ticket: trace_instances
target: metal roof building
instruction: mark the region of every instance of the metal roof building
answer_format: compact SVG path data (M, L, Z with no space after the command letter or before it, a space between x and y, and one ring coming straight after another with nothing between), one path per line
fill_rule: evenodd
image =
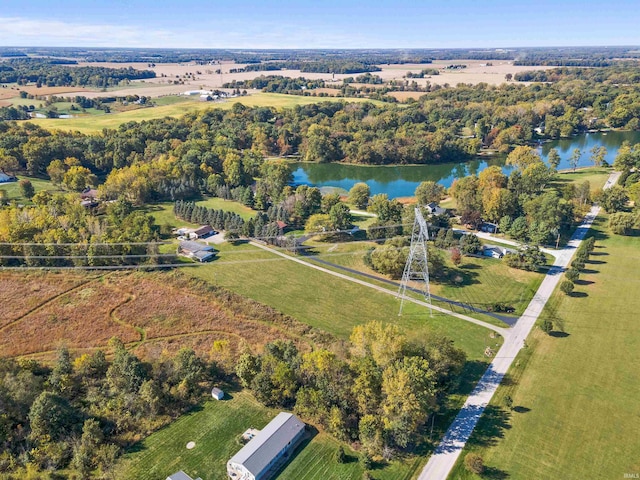
M237 453L228 461L227 466L228 475L235 480L265 480L273 473L276 468L298 444L304 435L305 427L304 422L294 415L286 412L281 412Z

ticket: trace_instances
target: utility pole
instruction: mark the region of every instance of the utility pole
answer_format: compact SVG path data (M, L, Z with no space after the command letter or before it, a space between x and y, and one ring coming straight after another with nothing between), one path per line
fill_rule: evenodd
M398 296L401 302L398 316L401 316L408 283L412 280L416 280L422 283L422 292L429 305L430 314L433 316L433 312L431 308L431 298L429 282L428 259L428 255L427 242L429 238L428 227L421 210L419 206L415 206L415 218L412 232L412 236L409 255L404 270L401 283L398 292Z

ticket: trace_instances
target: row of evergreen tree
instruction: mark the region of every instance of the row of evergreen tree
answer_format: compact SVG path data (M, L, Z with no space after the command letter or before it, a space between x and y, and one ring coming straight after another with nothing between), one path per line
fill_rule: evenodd
M278 238L283 232L281 227L275 222L285 219L282 211L276 207L271 207L268 213L260 212L253 218L246 221L236 213L222 210L209 208L197 205L193 202L178 200L174 205L174 214L181 219L194 224L208 225L217 230L224 230L226 238L234 239L243 236L263 239L269 243L276 243Z

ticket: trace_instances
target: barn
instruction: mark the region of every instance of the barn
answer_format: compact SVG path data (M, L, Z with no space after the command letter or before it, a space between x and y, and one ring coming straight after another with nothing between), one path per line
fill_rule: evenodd
M263 429L256 435L237 453L227 462L227 471L230 478L236 480L265 480L270 478L283 463L287 461L290 455L303 439L305 431L305 423L292 413L281 412Z

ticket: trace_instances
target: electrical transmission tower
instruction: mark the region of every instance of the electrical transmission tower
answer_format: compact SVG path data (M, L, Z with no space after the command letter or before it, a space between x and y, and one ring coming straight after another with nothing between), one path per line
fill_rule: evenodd
M398 296L401 302L398 316L402 315L402 311L407 288L409 281L414 280L419 281L422 285L421 291L424 295L425 299L429 304L430 312L432 316L431 301L431 297L429 283L428 258L427 242L429 237L427 224L422 214L420 207L416 205L415 210L415 218L413 226L410 250L404 270L402 280L398 292Z

